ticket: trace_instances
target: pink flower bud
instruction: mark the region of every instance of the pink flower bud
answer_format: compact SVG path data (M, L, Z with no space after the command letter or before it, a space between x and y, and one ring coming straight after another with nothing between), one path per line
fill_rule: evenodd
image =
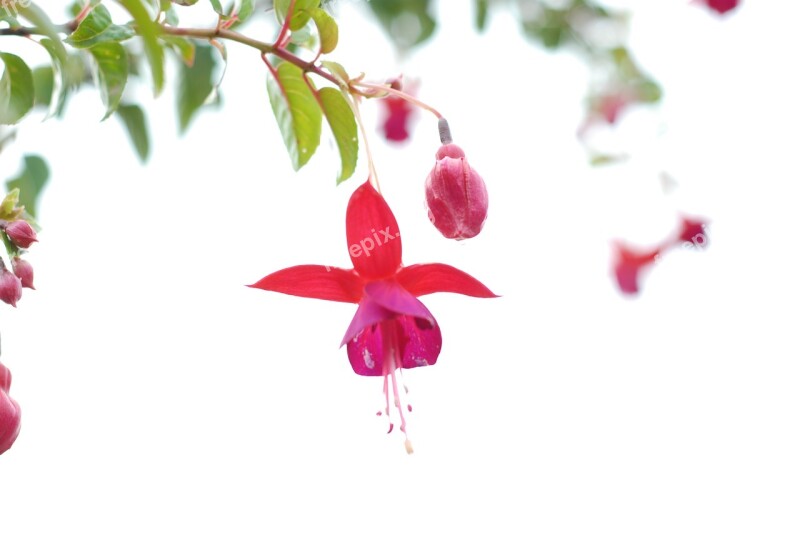
M17 247L24 248L28 248L34 242L38 241L36 233L29 223L23 220L16 220L11 222L6 226L5 231L9 238Z
M18 403L8 395L11 381L11 376L10 372L4 365L0 363L0 454L4 453L13 445L20 431L21 419L21 412Z
M0 272L0 300L1 300L15 307L17 302L22 296L22 283L19 277L9 271L3 266Z
M463 150L458 146L449 142L450 136L446 121L440 120L440 131L443 143L436 153L436 164L428 176L425 185L426 202L429 218L434 225L446 238L459 240L474 237L481 231L487 216L488 204L488 193L483 179L468 163Z
M16 256L12 258L12 266L14 274L20 279L23 288L35 289L33 283L33 269L30 263L23 259Z

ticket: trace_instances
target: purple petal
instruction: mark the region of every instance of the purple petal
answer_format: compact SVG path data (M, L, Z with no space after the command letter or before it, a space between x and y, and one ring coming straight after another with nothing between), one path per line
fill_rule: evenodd
M415 316L429 321L433 321L433 317L429 310L411 293L393 279L388 279L367 283L364 288L364 293L370 298L385 308L401 315Z
M348 357L355 373L366 376L379 376L384 374L384 359L388 350L383 344L387 329L393 329L395 333L390 333L397 341L399 346L397 350L401 357L401 366L405 369L435 364L439 355L442 343L441 332L435 321L431 323L423 319L411 316L399 316L394 319L370 326L351 339L347 345Z
M348 328L340 345L340 347L348 343L358 334L362 331L383 321L391 319L397 315L394 312L382 306L368 296L365 296L359 304L358 308Z

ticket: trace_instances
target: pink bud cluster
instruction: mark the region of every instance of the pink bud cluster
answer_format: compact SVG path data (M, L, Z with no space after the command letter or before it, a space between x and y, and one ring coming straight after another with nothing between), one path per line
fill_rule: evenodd
M10 397L9 392L11 381L11 372L0 362L0 455L10 448L18 436L20 429L21 416L19 404L15 400Z
M0 300L15 307L17 302L22 296L22 288L34 289L33 276L33 269L30 263L20 257L20 253L31 246L34 242L38 241L36 233L32 226L26 221L21 219L8 222L0 222L0 227L5 235L6 241L10 244L11 270L7 268L4 262L0 258Z

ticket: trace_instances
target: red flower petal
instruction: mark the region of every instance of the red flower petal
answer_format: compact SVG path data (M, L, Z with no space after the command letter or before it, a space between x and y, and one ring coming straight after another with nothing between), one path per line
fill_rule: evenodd
M295 296L353 303L357 303L361 300L363 292L363 283L353 270L348 270L318 265L300 265L283 269L266 276L257 282L248 286L254 288L277 292Z
M486 298L493 297L498 297L482 283L470 275L451 266L439 263L432 263L428 264L416 264L402 268L396 276L396 280L415 297L438 292L446 292L457 293L469 296Z
M384 375L384 360L387 356L383 341L386 329L394 329L394 333L389 334L396 337L399 346L397 350L401 357L401 366L406 369L415 367L435 364L441 350L442 341L440 329L436 323L430 323L424 320L410 316L398 316L397 318L374 325L364 330L351 340L347 345L348 357L355 373L367 376L377 376Z
M351 195L346 214L346 233L349 253L356 271L361 277L372 280L390 277L398 270L401 264L402 248L399 228L393 213L384 199L372 186L369 182L366 182Z
M695 245L699 247L704 247L708 242L708 237L705 231L706 222L705 220L682 217L678 236L678 240Z

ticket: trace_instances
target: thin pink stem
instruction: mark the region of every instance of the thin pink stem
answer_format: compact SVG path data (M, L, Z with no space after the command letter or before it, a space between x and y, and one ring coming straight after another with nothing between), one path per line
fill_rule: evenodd
M397 89L395 89L387 85L370 83L371 82L355 81L351 83L351 85L388 93L403 99L413 104L434 114L438 119L442 118L442 114L438 110L407 93ZM371 95L365 94L366 97Z

